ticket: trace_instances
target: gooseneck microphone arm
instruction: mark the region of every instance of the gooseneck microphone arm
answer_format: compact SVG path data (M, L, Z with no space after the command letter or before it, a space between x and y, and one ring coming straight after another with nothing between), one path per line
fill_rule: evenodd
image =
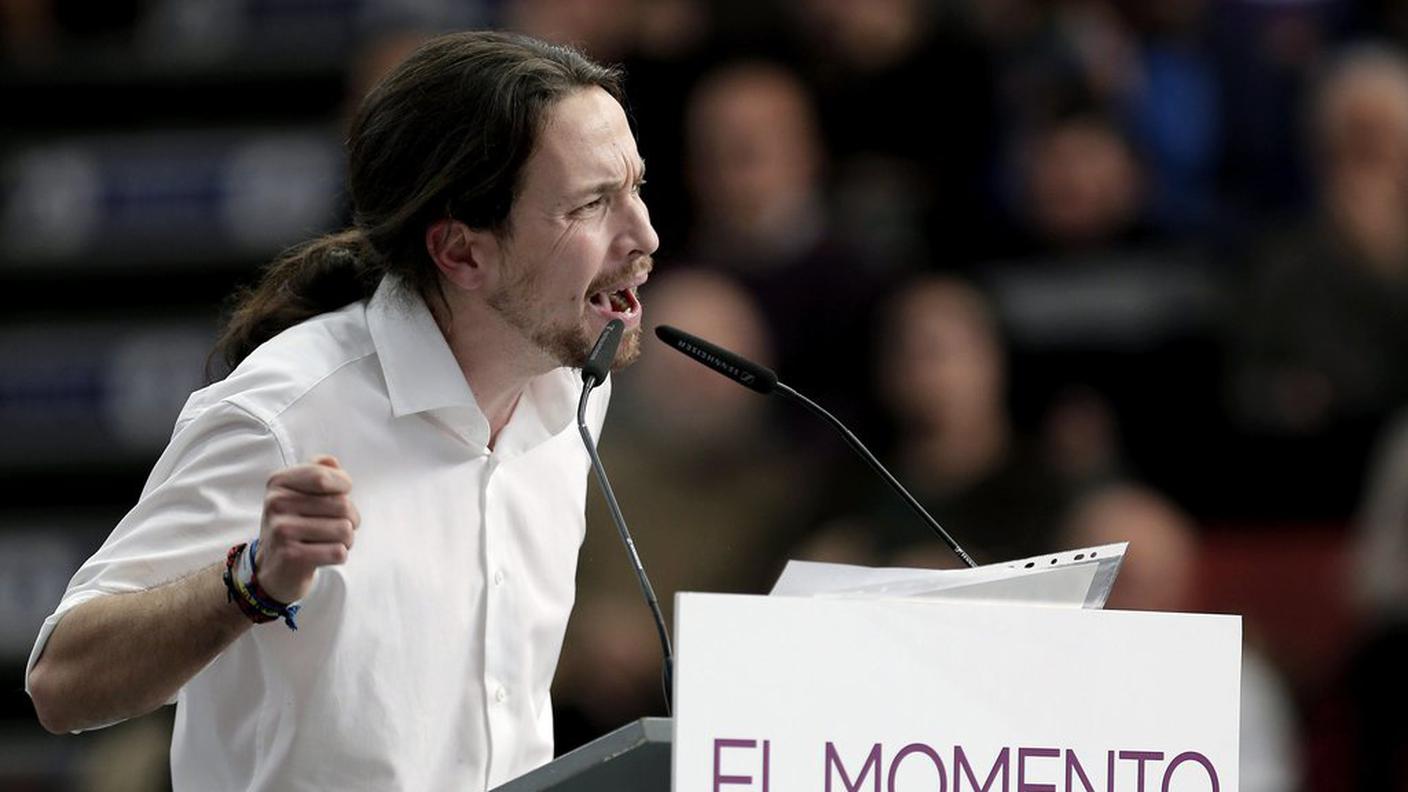
M656 335L662 341L683 354L750 389L765 395L777 392L803 406L839 432L845 441L905 502L916 515L970 568L978 565L949 533L943 528L842 422L810 399L778 380L776 374L769 369L692 335L666 325L656 327Z
M779 381L775 391L800 404L837 430L846 442L868 465L878 475L900 496L914 513L970 568L978 566L975 562L957 542L923 507L842 422L812 400Z
M640 585L642 593L653 615L663 653L662 677L667 714L672 708L673 652L662 612L605 471L586 421L586 410L591 391L604 381L616 354L624 329L623 322L613 319L604 329L582 369L584 385L577 408L577 426L591 461L593 469Z

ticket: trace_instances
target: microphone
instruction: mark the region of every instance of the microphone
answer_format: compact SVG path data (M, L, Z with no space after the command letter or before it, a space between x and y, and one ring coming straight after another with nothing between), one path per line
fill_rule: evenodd
M781 382L773 371L727 350L673 327L661 325L656 328L656 336L666 344L719 373L761 394L779 393L803 406L837 430L846 442L905 502L916 515L970 568L978 566L973 559L900 483L841 421L810 399Z
M624 323L617 318L607 324L582 367L584 385L577 409L577 424L580 435L589 455L594 472L605 497L612 517L639 582L645 600L654 618L663 654L662 674L667 712L671 709L673 655L668 632L656 595L648 578L609 481L586 422L586 409L591 391L604 381L616 354L624 332Z
M661 341L710 368L761 394L770 394L779 384L777 375L769 369L692 335L667 325L658 325L655 332Z
M605 327L593 347L581 369L582 378L589 390L604 381L613 363L624 332L624 323L618 319L612 319Z

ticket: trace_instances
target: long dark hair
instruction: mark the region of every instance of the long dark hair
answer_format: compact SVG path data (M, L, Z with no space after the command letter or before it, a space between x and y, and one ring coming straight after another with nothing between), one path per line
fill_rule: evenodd
M425 42L368 93L351 123L347 144L349 159L348 188L354 214L351 228L300 244L282 253L264 272L258 284L235 295L230 316L210 357L231 371L260 344L289 327L314 316L370 297L385 274L393 273L428 300L440 290L439 276L425 248L424 231L431 222L450 216L476 229L504 232L523 169L554 102L568 93L596 85L624 104L620 71L596 64L575 50L510 33L477 31L443 35Z

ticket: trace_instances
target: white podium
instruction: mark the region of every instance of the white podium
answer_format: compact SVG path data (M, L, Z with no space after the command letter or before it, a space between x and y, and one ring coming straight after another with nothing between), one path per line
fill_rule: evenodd
M682 594L677 597L673 791L690 792L1235 792L1237 786L1241 625L1239 617L905 600L869 600Z
M1237 792L1241 617L1095 610L971 602L680 594L676 604L675 720L637 721L500 788L504 792L1009 792Z

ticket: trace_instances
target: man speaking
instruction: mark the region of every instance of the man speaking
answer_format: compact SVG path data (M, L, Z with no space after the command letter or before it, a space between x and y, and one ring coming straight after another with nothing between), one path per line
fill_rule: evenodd
M297 247L275 262L256 289L244 295L216 349L232 373L191 396L136 505L79 571L37 638L25 682L43 725L55 733L95 728L178 703L172 749L172 783L177 790L406 790L491 788L552 758L550 688L571 604L589 461L572 427L579 383L575 373L608 320L622 318L628 331L614 365L626 365L638 354L642 285L658 242L639 192L644 169L622 106L620 75L569 50L507 33L461 33L431 39L373 89L357 112L348 139L353 228ZM589 416L594 432L604 420L604 398Z

